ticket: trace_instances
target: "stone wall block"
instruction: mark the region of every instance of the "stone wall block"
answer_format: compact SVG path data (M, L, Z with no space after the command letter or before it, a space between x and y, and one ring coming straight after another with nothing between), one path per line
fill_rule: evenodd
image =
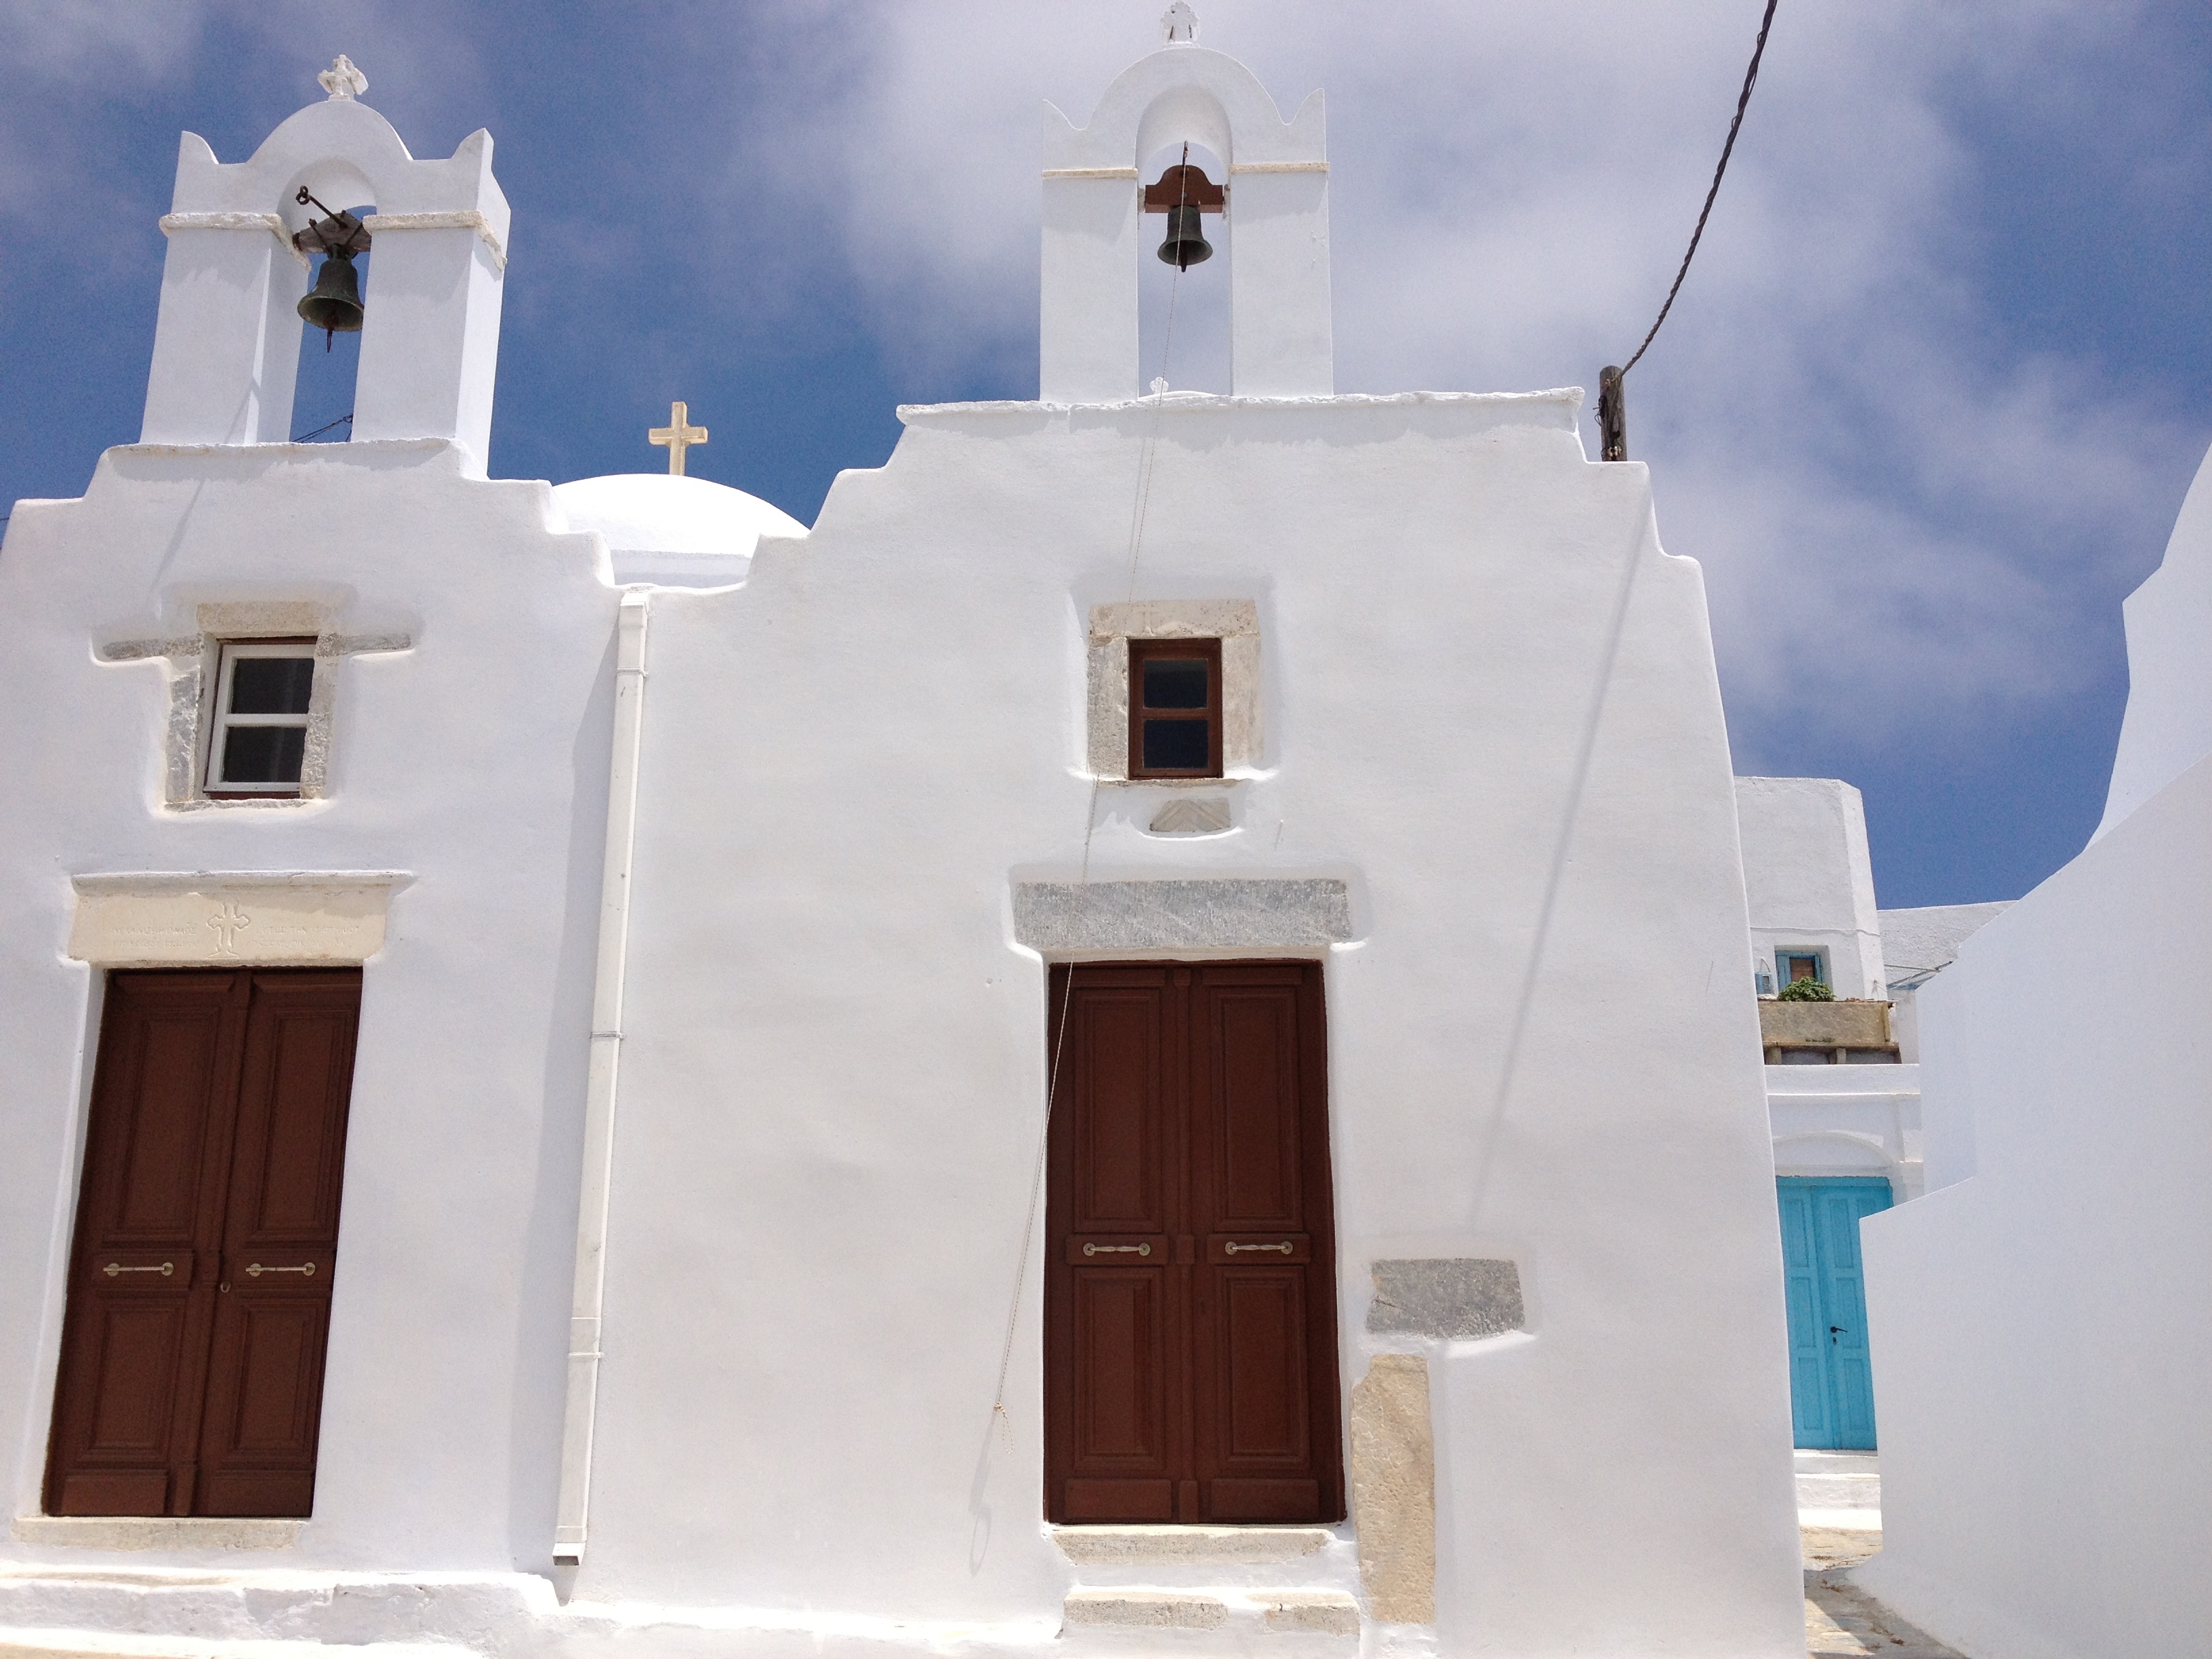
M1435 1619L1435 1532L1434 1450L1426 1359L1418 1355L1376 1355L1366 1376L1352 1391L1350 1416L1351 1498L1360 1574L1370 1618L1386 1624L1431 1624Z

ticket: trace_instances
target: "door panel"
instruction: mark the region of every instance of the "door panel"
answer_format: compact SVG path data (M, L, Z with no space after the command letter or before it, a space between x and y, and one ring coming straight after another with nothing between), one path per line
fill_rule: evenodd
M217 1226L250 986L247 974L177 972L111 975L96 1062L49 1457L46 1511L58 1515L156 1515L188 1512L215 1284L192 1269Z
M1048 1231L1055 1243L1047 1279L1048 1510L1062 1521L1335 1520L1342 1516L1320 968L1314 963L1094 964L1054 970L1052 1047L1060 1056L1048 1156Z
M1832 1443L1817 1266L1813 1232L1812 1196L1802 1185L1786 1178L1778 1182L1778 1206L1784 1246L1787 1327L1790 1346L1791 1399L1795 1445L1808 1449L1826 1449Z
M1783 1237L1790 1351L1793 1419L1796 1445L1805 1449L1875 1449L1877 1444L1858 1231L1860 1218L1891 1206L1891 1188L1884 1178L1780 1178L1777 1184Z
M1826 1337L1832 1418L1837 1443L1840 1447L1872 1449L1877 1445L1858 1230L1860 1218L1890 1206L1890 1195L1886 1181L1876 1186L1834 1187L1817 1195L1816 1210L1826 1317L1820 1334Z
M1164 1474L1168 1463L1164 1272L1158 1269L1106 1268L1075 1274L1077 1459L1083 1468L1101 1473L1118 1463L1125 1474Z
M1167 1231L1161 1048L1164 1033L1164 986L1130 985L1103 988L1096 996L1087 995L1073 1033L1076 1054L1061 1057L1079 1129L1075 1159L1073 1230L1157 1233Z
M1296 1085L1296 985L1277 988L1208 988L1212 1097L1218 1113L1212 1120L1218 1178L1214 1229L1300 1225L1299 1095Z
M95 1080L50 1456L46 1507L54 1514L304 1515L309 1513L360 984L359 970L249 970L111 975Z
M225 1515L305 1513L312 1492L358 1006L358 976L299 975L258 988L249 1022L222 1261L226 1288L219 1297L210 1367L210 1400L199 1449L205 1492L200 1512Z
M1308 1453L1304 1299L1305 1268L1240 1267L1214 1270L1220 1304L1221 1401L1219 1453L1224 1466L1256 1474L1248 1467L1261 1462L1303 1466Z

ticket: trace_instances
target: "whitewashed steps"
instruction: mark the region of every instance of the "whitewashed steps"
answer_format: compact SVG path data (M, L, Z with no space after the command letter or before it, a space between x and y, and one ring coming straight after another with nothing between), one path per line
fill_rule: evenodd
M1337 1529L1318 1527L1065 1527L1054 1528L1054 1542L1078 1570L1080 1582L1066 1594L1059 1647L1071 1655L1264 1655L1277 1659L1351 1659L1359 1652L1362 1626L1354 1547Z
M444 1644L375 1643L359 1644L328 1644L312 1641L204 1638L85 1630L0 1627L0 1659L468 1659L471 1649Z
M336 1659L466 1659L472 1648L464 1633L525 1628L560 1609L549 1583L522 1574L385 1574L16 1564L0 1569L0 1659L24 1659L69 1651L126 1659L301 1659L318 1653Z

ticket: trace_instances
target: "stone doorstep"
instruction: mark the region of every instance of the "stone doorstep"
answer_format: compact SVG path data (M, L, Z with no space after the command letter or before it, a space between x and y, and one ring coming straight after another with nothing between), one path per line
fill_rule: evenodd
M209 1517L73 1517L38 1516L15 1517L9 1530L17 1542L114 1551L162 1551L277 1549L295 1545L307 1522L295 1519L249 1519Z
M205 1638L130 1632L0 1626L0 1659L472 1659L472 1650L447 1644L384 1642L350 1645L330 1644L307 1640Z
M1878 1533L1882 1529L1881 1510L1878 1508L1861 1506L1803 1506L1798 1510L1800 1528L1866 1531Z
M1856 1474L1802 1474L1796 1477L1799 1507L1880 1507L1881 1483L1879 1476Z
M1316 1554L1334 1541L1334 1533L1324 1527L1199 1526L1054 1526L1049 1529L1054 1541L1068 1559L1079 1565L1275 1565Z
M1269 1633L1306 1633L1358 1637L1362 1626L1357 1600L1347 1592L1327 1589L1224 1590L1214 1592L1120 1589L1079 1589L1069 1591L1064 1605L1066 1626L1133 1630L1219 1630L1231 1624Z

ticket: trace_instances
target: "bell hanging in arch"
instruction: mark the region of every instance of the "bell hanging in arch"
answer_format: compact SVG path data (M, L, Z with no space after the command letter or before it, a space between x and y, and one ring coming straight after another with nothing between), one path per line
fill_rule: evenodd
M355 332L362 330L364 310L351 249L339 247L329 249L313 289L297 303L297 313L309 325L325 330L327 351L336 331Z
M1210 258L1214 251L1202 235L1200 207L1180 203L1167 208L1167 234L1157 252L1159 258L1181 270Z

